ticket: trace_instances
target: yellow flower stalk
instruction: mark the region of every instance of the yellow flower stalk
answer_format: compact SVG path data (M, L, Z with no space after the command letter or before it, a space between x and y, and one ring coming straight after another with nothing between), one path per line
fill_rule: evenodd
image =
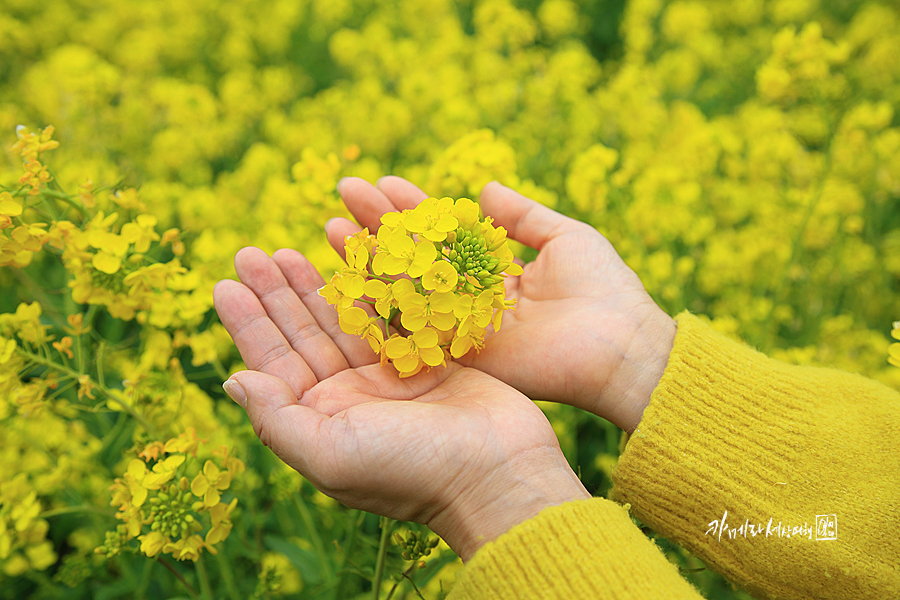
M367 229L347 238L345 248L347 266L334 274L330 282L319 290L320 295L338 311L341 330L366 340L383 363L391 362L403 378L423 370L445 364L447 359L460 357L470 350L482 349L488 328L499 329L503 312L514 307L515 301L506 300L505 277L520 275L523 269L513 261L505 228L493 226L491 218L481 216L478 204L467 198L446 198L427 198L415 208L383 215L377 235L370 235ZM362 307L367 304L373 308L367 311Z

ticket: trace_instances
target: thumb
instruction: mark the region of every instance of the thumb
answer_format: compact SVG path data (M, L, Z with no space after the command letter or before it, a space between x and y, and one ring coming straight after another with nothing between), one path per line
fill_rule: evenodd
M485 214L493 217L496 225L503 226L508 231L509 237L539 251L550 240L563 234L578 230L590 226L565 216L493 180L481 191L480 202Z
M256 371L248 370L235 373L223 384L226 394L246 410L256 434L264 445L268 447L286 463L305 475L314 470L317 457L316 450L322 446L318 443L324 429L320 426L329 417L300 403L289 385L281 378Z

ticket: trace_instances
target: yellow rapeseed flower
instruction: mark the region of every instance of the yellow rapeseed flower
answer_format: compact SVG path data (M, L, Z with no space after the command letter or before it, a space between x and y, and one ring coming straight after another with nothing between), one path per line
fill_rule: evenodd
M428 326L407 337L403 337L395 334L385 344L385 352L400 373L400 377L408 377L416 374L425 366L434 367L444 363L444 352L438 345L439 338L436 330Z

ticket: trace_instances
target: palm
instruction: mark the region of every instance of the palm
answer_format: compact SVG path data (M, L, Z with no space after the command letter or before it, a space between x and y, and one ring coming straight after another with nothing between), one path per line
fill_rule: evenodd
M278 420L296 421L288 430L284 443L261 432L261 438L287 462L305 473L323 491L349 506L401 519L428 523L460 493L479 488L481 478L518 457L555 456L559 451L557 441L543 414L525 397L483 373L451 364L448 369L440 369L401 381L393 369L374 365L345 370L323 381L305 393L301 403L331 418L323 420L319 434L333 443L314 465L307 465L308 455L294 455L297 446L290 443L307 418L303 411L287 409L279 412Z
M510 282L511 295L517 299L516 310L504 316L502 327L494 334L482 352L468 356L463 362L500 378L532 397L576 403L582 400L573 393L583 387L577 379L582 376L599 389L607 382L628 348L630 327L624 326L641 318L641 309L654 306L637 277L623 262L604 238L586 226L553 238L544 244L535 261L526 265L522 276ZM602 344L597 344L597 331L603 332Z
M340 332L335 311L314 293L323 283L317 272L299 253L281 250L272 259L258 249L248 248L239 252L234 264L243 283L222 280L215 289L215 307L251 371L241 374L240 383L255 400L246 406L259 438L285 461L344 504L401 519L430 523L451 507L481 493L486 483L513 463L526 462L533 468L564 468L566 464L551 427L539 409L518 392L482 372L454 364L401 380L393 368L379 366L366 342Z

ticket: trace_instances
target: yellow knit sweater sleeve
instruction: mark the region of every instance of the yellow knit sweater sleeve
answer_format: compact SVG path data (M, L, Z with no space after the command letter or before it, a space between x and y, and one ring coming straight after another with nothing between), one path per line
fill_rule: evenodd
M690 549L735 584L762 598L900 598L900 395L885 386L854 375L826 369L788 366L717 334L696 317L682 313L669 364L614 473L613 500L630 503L634 514L659 532ZM462 572L449 600L607 598L625 600L644 598L700 599L653 543L643 536L620 505L598 498L549 508L480 549Z
M605 499L591 498L544 509L538 516L518 525L499 538L481 548L464 568L447 600L561 600L586 599L634 600L643 599L702 600L701 596L680 576L677 570L631 520L625 508Z
M831 369L786 365L718 334L696 317L686 313L678 317L678 331L666 371L613 473L612 500L631 503L634 515L663 535L689 549L732 582L756 596L789 599L837 599L900 598L900 393L866 378Z

